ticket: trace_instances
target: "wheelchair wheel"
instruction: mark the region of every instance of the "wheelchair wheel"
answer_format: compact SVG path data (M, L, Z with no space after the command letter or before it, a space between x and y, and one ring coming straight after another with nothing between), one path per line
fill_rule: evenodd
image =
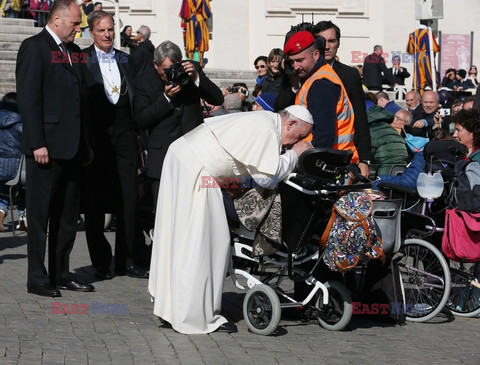
M421 239L413 238L404 241L401 247L394 257L398 262L405 294L405 309L406 319L413 322L423 322L429 320L437 315L444 307L449 296L451 281L449 268L445 259L440 251L430 243Z
M247 325L251 332L261 335L270 335L276 330L279 324L281 316L281 310L280 301L277 295L273 289L266 285L260 284L252 287L246 294L243 304L243 314L246 321Z
M329 281L324 284L328 288L329 300L327 305L323 305L323 292L320 290L317 295L315 306L317 313L317 320L319 321L319 325L324 328L331 331L339 331L346 327L350 321L352 314L351 294L341 283L334 281Z
M470 272L465 269L465 265L461 265L459 262L450 261L451 287L450 294L446 306L455 316L464 317L473 317L480 314L480 289L471 284L472 280L477 281L475 277L475 270L479 270L479 264L473 265L468 265L474 272Z

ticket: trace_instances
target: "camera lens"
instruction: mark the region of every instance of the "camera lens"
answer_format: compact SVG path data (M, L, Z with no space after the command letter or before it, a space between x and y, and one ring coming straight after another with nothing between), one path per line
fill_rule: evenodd
M189 81L190 79L188 74L185 70L183 66L180 62L178 62L173 64L167 69L165 71L167 78L171 83L176 84L182 86L186 85Z

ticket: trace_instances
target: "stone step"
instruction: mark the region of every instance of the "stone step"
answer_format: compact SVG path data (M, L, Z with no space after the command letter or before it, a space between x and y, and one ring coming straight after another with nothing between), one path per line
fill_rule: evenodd
M33 19L10 18L0 18L0 26L17 26L30 27L34 27L34 23Z
M14 71L16 66L16 61L10 60L2 60L4 61L0 62L0 72L3 71Z
M3 60L11 60L16 61L17 51L13 51L9 50L9 51L0 50L0 61L1 59L3 63Z
M21 44L21 42L0 42L0 50L7 51L18 51L19 48Z
M250 91L253 91L256 83L256 72L252 71L240 70L218 69L210 69L206 68L204 70L209 79L222 89L233 84L237 82L241 82L245 83Z
M21 44L24 40L28 38L33 35L21 34L15 34L11 35L0 34L0 50L18 50ZM93 43L92 39L83 38L79 38L74 41L75 45L76 43L81 49L85 48L89 46Z
M14 70L4 70L6 71L0 70L0 80L2 80L2 83L15 83L15 68L12 69Z
M20 43L27 38L33 35L34 34L14 34L0 33L0 42L3 43L7 43L11 42Z
M16 85L13 81L13 83L1 83L0 86L0 96L3 97L3 95L4 95L9 92L16 92Z
M76 38L74 41L75 45L76 44L82 49L89 47L93 42L94 41L90 38Z
M43 29L41 28L35 27L13 26L7 26L2 23L0 23L0 34L5 34L9 35L14 34L21 34L34 35L38 33ZM9 39L7 35L7 37L5 40ZM3 40L3 36L1 39Z
M209 69L208 67L204 69L205 73L209 75L209 77L215 78L234 79L251 79L255 81L257 74L255 71L242 70L222 69Z

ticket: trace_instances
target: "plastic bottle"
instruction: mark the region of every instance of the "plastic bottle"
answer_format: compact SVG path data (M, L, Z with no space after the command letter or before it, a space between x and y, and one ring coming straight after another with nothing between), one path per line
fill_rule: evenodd
M422 198L433 199L440 197L442 195L444 187L444 182L441 173L437 172L432 175L432 173L425 173L423 172L419 174L417 181L417 190L419 194Z

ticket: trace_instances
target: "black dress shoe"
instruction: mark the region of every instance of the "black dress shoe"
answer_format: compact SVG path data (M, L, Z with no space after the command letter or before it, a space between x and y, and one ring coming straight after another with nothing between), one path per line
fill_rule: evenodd
M215 331L217 332L230 333L234 333L238 332L237 326L236 325L232 323L227 322L223 324Z
M42 296L49 297L61 297L61 294L59 290L55 288L49 283L46 283L34 286L28 288L28 293L30 293Z
M72 280L64 282L59 283L57 284L57 288L61 290L68 290L84 292L92 292L95 290L93 285L89 284L85 284L72 279Z
M126 268L126 273L129 277L134 278L139 278L148 279L149 277L149 275L148 271L133 265Z
M95 278L96 278L100 280L108 280L112 279L112 275L111 273L107 271L107 272L99 270L95 270L95 275L94 273Z

